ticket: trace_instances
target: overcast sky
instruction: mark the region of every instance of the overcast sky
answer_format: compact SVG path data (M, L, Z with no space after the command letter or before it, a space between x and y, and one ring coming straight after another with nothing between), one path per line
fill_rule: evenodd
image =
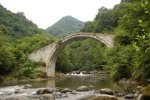
M72 16L80 20L85 22L86 21L93 20L98 11L99 8L103 6L109 8L111 8L116 4L120 3L121 0L0 0L1 5L2 5L13 12L24 12L25 16L30 20L31 20L41 28L45 29L46 28L50 26L56 22L61 18L68 15Z

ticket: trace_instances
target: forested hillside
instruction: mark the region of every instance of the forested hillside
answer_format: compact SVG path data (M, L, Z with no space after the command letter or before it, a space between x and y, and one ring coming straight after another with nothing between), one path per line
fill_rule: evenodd
M71 16L66 16L60 19L60 20L50 27L47 28L46 31L51 34L57 37L62 37L72 33L79 32L84 26L84 22L79 21L78 19L74 18Z
M43 30L38 28L36 24L35 24L31 21L30 21L23 15L25 14L21 12L15 13L13 13L8 10L1 5L0 6L0 26L3 27L4 31L5 29L5 34L9 35L10 36L19 38L20 37L27 36L39 33L42 33L43 31Z
M27 56L29 53L46 45L50 43L54 42L54 40L51 36L46 34L43 30L39 29L36 25L27 19L26 18L22 13L13 13L4 8L1 4L0 7L0 82L2 77L15 77L19 78L24 77L28 77L35 78L37 73L34 69L36 68L36 63L30 61Z
M118 80L122 78L130 78L141 81L147 81L150 77L150 1L148 0L122 0L122 2L114 7L113 9L108 9L103 7L98 10L98 13L93 21L90 21L86 22L84 28L80 31L85 32L93 32L98 33L113 34L115 35L114 40L114 47L110 49L106 49L102 54L103 56L96 57L98 58L96 59L100 61L99 57L104 57L105 65L109 66L112 78L115 80ZM59 59L62 59L62 58L66 59L65 62L62 60L60 60L59 64L63 66L72 66L71 64L76 67L76 64L81 64L77 66L85 69L85 66L88 68L90 65L83 65L85 64L84 60L83 62L74 62L75 64L71 63L68 63L70 58L68 58L71 56L71 58L76 58L76 55L71 55L68 57L68 53L69 55L71 50L72 52L74 46L78 48L84 48L84 46L85 42L79 44L81 45L75 46L79 43L78 42L71 45L65 49ZM93 49L93 52L90 52L85 55L81 56L85 59L94 59L96 58L89 56L95 54L93 53L97 51L97 49ZM76 51L77 55L81 55L82 54L78 54L82 52L84 53L85 49L81 49L81 51L79 52ZM96 65L94 66L99 66L100 69L103 64L99 63L95 63ZM93 62L96 60L92 61L93 60L86 62L89 63ZM100 54L102 53L97 53Z

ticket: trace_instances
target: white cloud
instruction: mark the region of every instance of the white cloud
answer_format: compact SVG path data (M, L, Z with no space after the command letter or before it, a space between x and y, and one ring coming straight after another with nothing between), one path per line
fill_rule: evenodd
M25 16L30 20L31 20L35 23L41 28L46 28L51 25L53 24L61 18L67 15L70 15L82 21L84 21L93 20L95 16L96 15L99 8L103 6L109 8L111 8L116 4L120 3L121 0L0 0L0 3L9 10L10 10L13 12L24 12Z

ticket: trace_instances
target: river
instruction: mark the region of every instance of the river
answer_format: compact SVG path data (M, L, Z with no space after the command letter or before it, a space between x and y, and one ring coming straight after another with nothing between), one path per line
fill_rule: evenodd
M68 88L75 89L80 86L82 85L91 86L95 89L106 88L110 88L114 89L119 86L119 87L122 85L117 84L113 81L110 78L108 74L101 74L99 75L88 75L82 76L78 75L74 75L63 78L60 79L60 78L46 80L40 81L24 81L12 82L14 83L9 82L4 84L0 84L0 87L12 86L21 85L29 84L32 85L32 88L45 88L49 87L53 88L57 87L55 88L63 88L67 87Z
M95 90L98 90L102 88L107 88L117 91L115 90L119 91L125 87L126 87L123 83L123 85L115 83L115 82L111 80L108 74L101 74L97 75L68 75L67 77L63 78L59 78L46 80L40 81L20 81L12 83L10 82L4 84L0 84L0 94L6 95L3 93L9 93L9 90L16 89L16 88L23 89L19 87L26 85L27 84L28 84L32 87L28 88L31 89L30 92L27 92L30 94L37 91L38 89L43 88L69 88L73 90L75 90L79 87L85 85L83 86L87 86ZM26 92L26 90L22 90L25 92Z

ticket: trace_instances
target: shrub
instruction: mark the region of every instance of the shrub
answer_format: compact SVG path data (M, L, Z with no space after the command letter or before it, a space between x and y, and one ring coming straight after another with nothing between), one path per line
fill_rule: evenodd
M35 63L31 62L33 61L27 60L23 63L21 63L18 69L18 73L17 71L16 76L17 78L28 77L32 78L32 74L34 73Z
M48 77L46 72L39 71L35 71L33 75L33 78L47 78Z

